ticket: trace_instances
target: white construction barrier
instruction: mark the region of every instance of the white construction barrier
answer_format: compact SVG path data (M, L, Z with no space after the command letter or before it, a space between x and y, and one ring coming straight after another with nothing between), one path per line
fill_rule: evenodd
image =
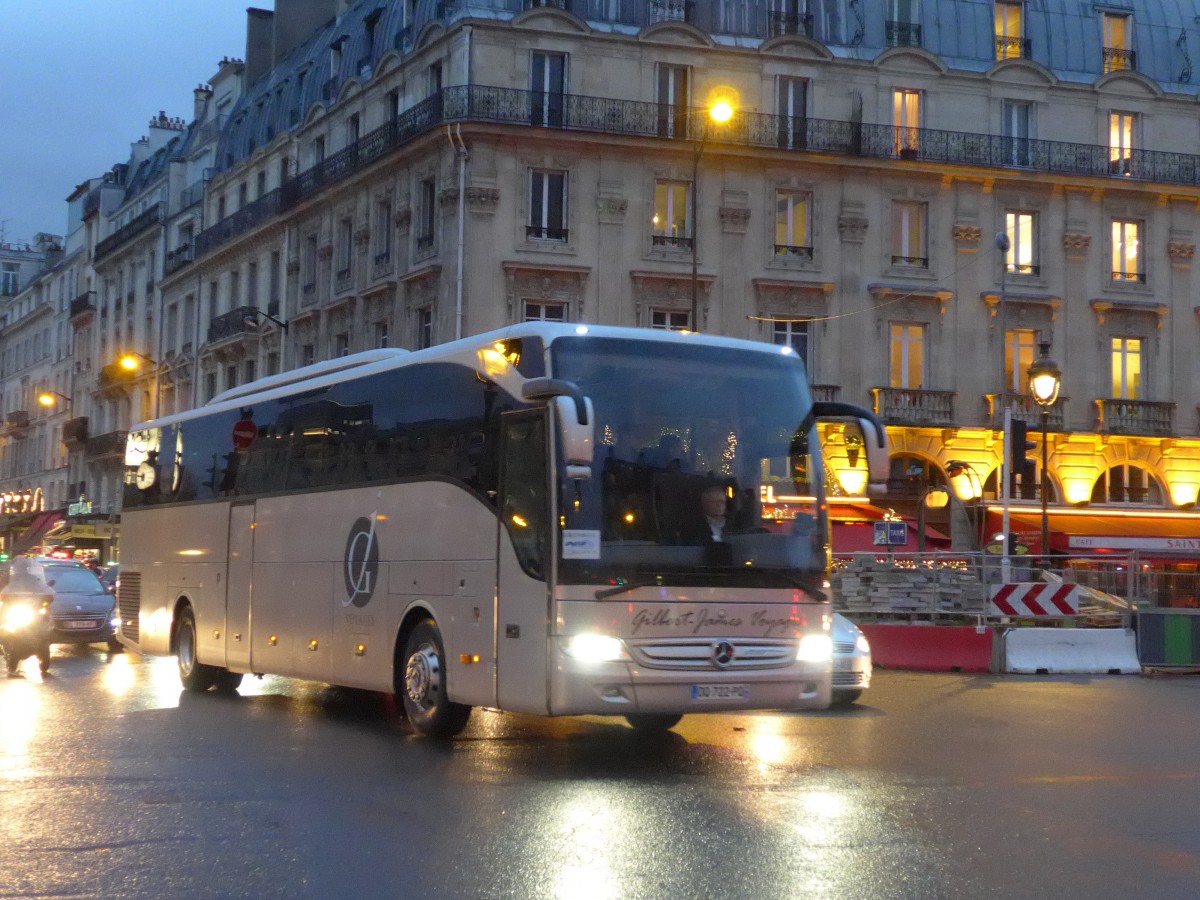
M1064 628L1031 628L1008 628L1003 635L1004 671L1009 673L1040 674L1127 674L1140 672L1134 633L1131 629L1111 628L1072 629Z

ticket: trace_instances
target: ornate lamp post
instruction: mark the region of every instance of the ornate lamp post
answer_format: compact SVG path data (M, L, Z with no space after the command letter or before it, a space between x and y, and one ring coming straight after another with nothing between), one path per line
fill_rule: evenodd
M723 126L734 116L734 108L727 99L717 99L706 110L707 115L702 121L700 140L696 142L693 157L691 203L692 242L691 251L691 327L694 332L701 331L698 314L698 166L708 135L709 121Z
M1041 409L1042 437L1042 453L1040 486L1041 502L1041 547L1043 559L1048 555L1049 537L1047 496L1048 478L1048 428L1049 410L1058 398L1061 383L1062 373L1057 365L1049 356L1050 342L1039 342L1039 357L1028 369L1029 384L1032 396Z
M972 516L971 511L975 504L982 498L983 488L981 480L977 472L969 463L958 460L951 460L945 465L950 487L955 496L963 505L967 513L968 522L972 529L972 550L979 537L979 526Z

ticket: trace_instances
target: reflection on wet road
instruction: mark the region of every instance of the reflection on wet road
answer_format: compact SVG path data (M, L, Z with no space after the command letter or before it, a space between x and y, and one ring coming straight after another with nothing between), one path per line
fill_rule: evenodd
M1200 816L1192 800L1200 786L1200 750L1195 740L1200 680L1123 677L1052 679L883 672L858 707L837 712L688 716L672 734L648 739L613 719L547 719L477 710L463 737L445 744L414 737L383 696L278 678L247 678L236 696L182 694L173 661L60 646L44 679L28 661L17 678L0 681L0 897L453 897L584 898L734 897L1189 896L1200 879Z

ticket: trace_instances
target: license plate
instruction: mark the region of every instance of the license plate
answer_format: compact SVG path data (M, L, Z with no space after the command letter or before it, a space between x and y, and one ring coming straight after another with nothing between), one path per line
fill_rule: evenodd
M68 629L91 629L98 628L100 623L94 620L68 620L62 624Z
M692 684L691 689L691 696L694 701L723 700L730 699L745 700L749 698L750 692L748 686L737 684Z
M854 671L854 660L850 659L834 658L833 665L833 671L845 672Z

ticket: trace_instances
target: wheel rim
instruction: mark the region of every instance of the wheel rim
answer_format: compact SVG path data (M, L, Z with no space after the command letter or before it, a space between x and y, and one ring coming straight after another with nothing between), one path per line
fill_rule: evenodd
M185 621L180 629L178 648L178 660L181 674L186 677L191 673L194 665L194 634L190 622Z
M405 674L406 693L411 702L424 709L428 709L436 703L440 693L440 661L435 648L428 644L422 644L410 656L407 662Z

